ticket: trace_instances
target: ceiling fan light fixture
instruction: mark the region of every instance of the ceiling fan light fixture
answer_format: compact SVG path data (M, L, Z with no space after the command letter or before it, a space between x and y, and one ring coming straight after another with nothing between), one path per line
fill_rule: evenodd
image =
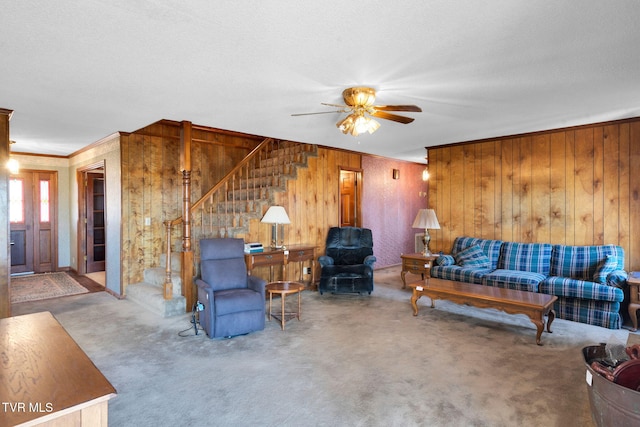
M345 118L337 123L336 124L336 125L340 130L343 134L351 133L354 128L355 115L354 114L350 114Z
M421 108L415 105L374 105L376 97L376 92L373 88L365 87L354 87L343 90L343 97L346 105L341 105L322 103L324 105L341 108L334 111L291 114L294 116L298 116L314 114L339 113L348 113L347 117L337 122L336 125L343 134L349 134L356 136L365 132L372 134L382 126L373 117L392 121L404 124L412 123L415 119L405 116L391 113L388 111L417 112L422 112Z
M343 98L346 104L350 106L359 106L368 107L373 106L376 98L376 92L373 88L367 87L351 87L353 88L348 88L343 91Z

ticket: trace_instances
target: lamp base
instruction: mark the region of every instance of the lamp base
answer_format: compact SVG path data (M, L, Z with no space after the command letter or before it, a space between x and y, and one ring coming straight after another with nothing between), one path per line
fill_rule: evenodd
M271 243L270 247L273 249L281 249L285 250L284 239L284 224L272 224L272 232Z
M424 246L422 254L424 256L431 256L432 254L429 247L430 242L431 238L429 234L427 229L425 229L425 232L423 236L423 244Z

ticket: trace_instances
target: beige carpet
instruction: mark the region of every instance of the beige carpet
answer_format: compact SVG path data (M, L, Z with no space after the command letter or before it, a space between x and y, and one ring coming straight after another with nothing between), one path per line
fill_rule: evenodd
M374 272L376 286L371 296L326 295L303 291L301 321L290 320L283 331L277 321L267 322L266 330L226 340L211 340L201 333L195 337L188 315L160 318L126 299L120 301L104 291L13 306L14 315L46 310L52 312L117 390L118 395L109 402L109 424L115 426L155 427L192 426L365 426L369 427L410 426L527 426L593 427L585 380L585 366L581 348L614 339L627 342L629 330L611 330L559 319L553 322L553 333L542 334L543 347L535 344L536 328L527 317L439 301L433 310L425 297L419 301L420 313L413 317L409 289L403 290L398 267Z
M12 277L10 283L11 303L18 303L41 300L65 296L87 293L89 291L82 286L67 274L63 272L56 272L54 273L47 273Z

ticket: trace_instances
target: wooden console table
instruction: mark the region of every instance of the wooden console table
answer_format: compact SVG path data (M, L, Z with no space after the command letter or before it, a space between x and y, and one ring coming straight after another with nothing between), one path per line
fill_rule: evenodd
M311 278L309 285L315 284L315 247L306 245L293 245L285 247L287 249L270 249L266 248L263 252L245 254L245 260L248 272L250 275L253 268L263 266L270 266L270 275L269 280L273 282L273 266L281 265L282 273L282 280L286 280L286 267L288 263L295 262L301 262L301 267L299 281L302 282L303 271L303 267L302 263L306 261L310 261L311 267Z
M0 347L3 361L0 365L0 426L58 426L67 425L91 427L108 425L108 400L117 395L115 389L49 311L31 314L0 319Z

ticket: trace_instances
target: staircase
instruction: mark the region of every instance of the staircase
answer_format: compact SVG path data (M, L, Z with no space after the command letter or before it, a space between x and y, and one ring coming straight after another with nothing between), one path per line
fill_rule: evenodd
M317 156L317 146L284 141L266 140L241 161L234 169L200 199L191 206L191 238L194 260L199 260L199 240L203 238L224 237L242 237L249 232L250 221L259 221L269 205L273 205L275 193L286 191L287 180L296 179L298 168L307 167L308 156ZM183 295L180 266L181 260L180 245L175 243L169 255L171 260L170 269L167 269L166 254L162 254L159 267L145 269L143 282L128 285L126 292L128 298L156 314L166 317L185 314L186 300ZM170 299L164 297L164 288L168 270L170 271L173 292Z

